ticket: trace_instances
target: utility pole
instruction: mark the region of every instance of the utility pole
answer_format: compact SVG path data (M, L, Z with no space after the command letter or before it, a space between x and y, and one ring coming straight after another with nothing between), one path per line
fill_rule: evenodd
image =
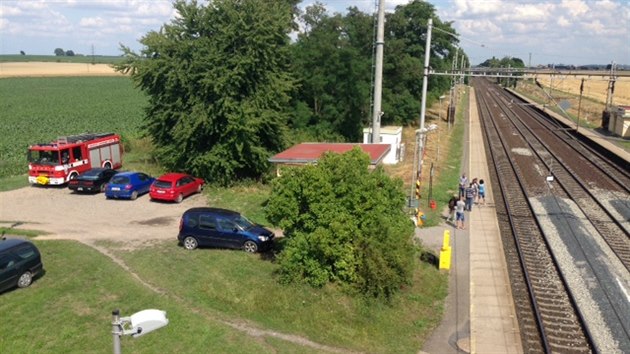
M378 17L377 38L375 43L376 47L375 79L373 112L372 133L372 143L376 144L380 143L380 120L383 113L381 110L382 90L383 51L384 41L384 0L379 0Z
M420 128L421 132L424 128L425 123L426 103L426 98L428 82L429 67L430 51L431 40L432 26L432 18L428 18L427 34L425 52L424 70L422 90L421 114L420 119Z
M428 84L429 64L432 26L432 19L429 17L427 27L427 33L425 49L424 73L423 77L422 94L421 106L420 125L418 130L416 130L416 149L414 152L414 164L417 168L414 173L412 188L414 184L419 186L422 167L422 163L424 152L424 143L427 130L425 127L426 101L427 88ZM413 194L410 198L413 198ZM419 200L418 205L419 207Z

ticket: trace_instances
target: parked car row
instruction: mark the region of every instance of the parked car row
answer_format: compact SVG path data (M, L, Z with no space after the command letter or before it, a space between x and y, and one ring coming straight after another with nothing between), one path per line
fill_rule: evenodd
M151 200L173 201L177 203L182 202L184 198L193 194L201 192L204 184L203 179L194 177L183 173L168 173L163 175L156 179L142 172L118 172L114 170L105 168L94 168L71 180L68 184L68 188L78 193L85 192L104 192L106 199L128 199L135 200L141 195L149 193Z
M249 253L254 253L270 249L273 245L275 234L270 230L254 223L238 212L221 208L198 207L191 208L184 212L180 220L178 238L178 243L188 250L193 250L202 247L241 249ZM133 200L142 194L149 193L152 199L173 201L178 203L191 194L202 192L204 180L181 173L168 173L156 179L142 172L120 172L105 168L94 168L69 181L68 188L77 193L88 192L96 193L103 192L107 199L116 198L127 198ZM44 270L40 252L32 242L16 238L7 239L3 235L0 239L0 293L16 287L23 288L30 286L34 279L42 275Z

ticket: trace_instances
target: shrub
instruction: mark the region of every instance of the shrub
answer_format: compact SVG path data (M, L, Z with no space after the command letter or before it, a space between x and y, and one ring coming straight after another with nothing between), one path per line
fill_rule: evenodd
M414 227L403 210L405 200L401 180L391 180L380 167L370 172L368 155L356 148L343 155L331 153L326 154L314 165L290 169L273 182L272 190L265 212L268 220L283 229L288 240L278 259L280 267L280 279L284 282L303 282L319 287L331 282L339 283L344 289L373 297L388 299L410 281L415 251L411 241Z

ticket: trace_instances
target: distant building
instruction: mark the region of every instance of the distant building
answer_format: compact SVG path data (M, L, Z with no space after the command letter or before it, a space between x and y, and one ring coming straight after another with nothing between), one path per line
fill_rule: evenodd
M388 155L383 159L383 164L395 164L403 160L405 147L402 141L402 126L384 126L380 128L380 141L381 143L390 145L390 149ZM372 141L372 128L363 128L363 141L365 145Z
M326 152L345 153L358 146L362 150L369 155L371 166L375 166L381 163L390 150L390 145L386 144L369 144L347 143L301 143L290 148L271 157L268 161L276 165L276 173L277 177L281 174L280 170L282 166L291 166L304 165L316 163L319 158Z

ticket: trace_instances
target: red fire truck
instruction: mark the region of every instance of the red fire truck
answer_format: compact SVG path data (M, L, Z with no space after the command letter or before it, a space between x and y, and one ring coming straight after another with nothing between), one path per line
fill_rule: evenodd
M31 145L28 150L29 172L29 184L58 185L64 184L81 173L95 167L101 167L117 169L122 166L123 150L119 135L112 133L88 133L79 135L61 137L51 143Z

